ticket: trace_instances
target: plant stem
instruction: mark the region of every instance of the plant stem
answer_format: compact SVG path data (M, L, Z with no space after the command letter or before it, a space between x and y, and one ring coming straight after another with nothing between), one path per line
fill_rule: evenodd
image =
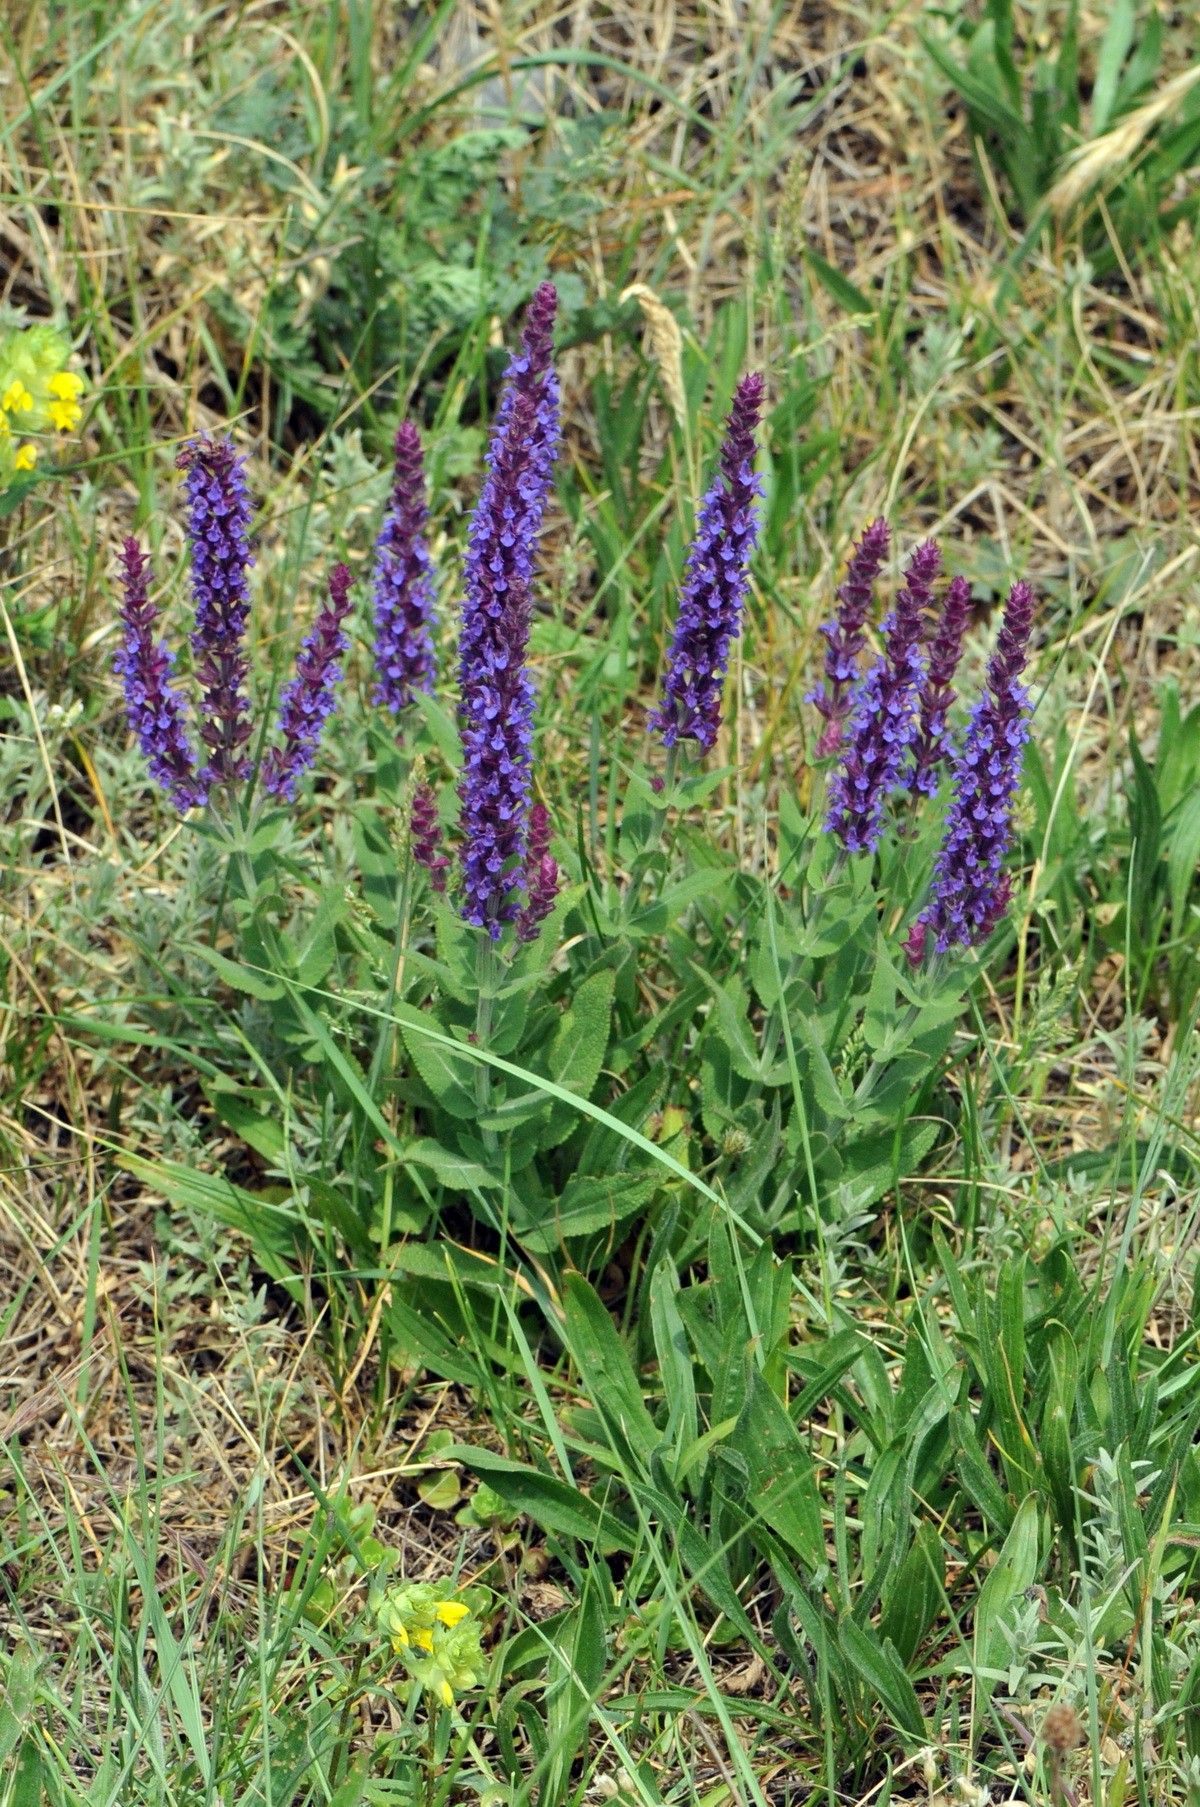
M486 929L479 932L477 947L477 997L475 1038L477 1046L486 1050L490 1041L493 1021L497 968L495 945ZM481 1060L475 1066L475 1093L477 1110L482 1118L490 1108L492 1081L492 1068ZM499 1145L495 1130L484 1127L481 1131L484 1144L489 1153L494 1153Z

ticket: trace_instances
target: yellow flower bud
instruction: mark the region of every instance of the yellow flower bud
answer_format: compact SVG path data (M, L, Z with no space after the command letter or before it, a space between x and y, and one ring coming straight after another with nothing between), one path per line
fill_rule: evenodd
M32 395L19 379L14 379L8 386L0 400L0 405L7 412L27 412L32 410L34 404Z
M15 469L23 471L30 471L35 468L37 457L37 449L34 445L26 443L19 448L16 454L14 462Z

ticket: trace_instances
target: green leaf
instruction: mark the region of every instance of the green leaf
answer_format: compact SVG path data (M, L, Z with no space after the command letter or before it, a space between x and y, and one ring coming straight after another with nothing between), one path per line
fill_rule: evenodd
M756 1513L774 1530L811 1571L826 1561L819 1497L811 1455L785 1409L756 1369L751 1370L746 1399L730 1442L746 1463L749 1479L749 1498Z
M393 1008L406 1048L420 1077L441 1107L454 1117L464 1121L474 1119L478 1113L475 1091L476 1064L466 1052L460 1053L444 1039L434 1040L425 1033L426 1023L422 1013L408 1006L398 1004Z
M829 263L810 247L805 246L805 258L818 282L838 305L848 313L853 315L874 316L875 306L855 284L838 269Z
M1121 72L1132 44L1135 26L1135 11L1132 0L1112 0L1108 21L1097 55L1091 106L1091 134L1097 138L1105 132L1111 119Z
M1038 1502L1036 1494L1031 1494L1022 1502L995 1563L983 1584L975 1610L974 1635L974 1666L977 1686L989 1694L995 1684L983 1672L1002 1668L1007 1648L1002 1627L1014 1602L1036 1581L1039 1570Z
M24 1740L13 1777L10 1798L10 1807L41 1807L43 1797L44 1769L40 1746L35 1734L31 1733Z
M899 1730L919 1739L925 1736L925 1722L917 1696L894 1645L886 1638L881 1640L869 1627L861 1626L849 1615L844 1615L838 1625L838 1640L844 1656L884 1707Z
M1074 1536L1075 1474L1071 1430L1076 1401L1080 1363L1075 1342L1066 1326L1055 1321L1046 1324L1044 1346L1050 1378L1039 1438L1039 1450L1048 1488L1056 1511L1060 1528L1070 1542Z
M1186 908L1188 897L1197 880L1197 871L1200 866L1200 791L1187 800L1171 827L1168 857L1168 887L1171 904L1173 932L1179 937L1186 933Z
M993 86L974 72L966 70L956 62L939 43L922 32L917 33L927 53L980 121L993 129L1010 148L1019 144L1028 147L1029 134L1022 120L1003 100L997 86Z
M532 1223L525 1207L519 1204L513 1215L513 1230L524 1248L543 1253L559 1247L566 1240L613 1230L646 1205L660 1182L655 1172L642 1169L603 1176L576 1174L569 1179L560 1197Z
M737 978L732 975L722 984L697 962L692 962L692 968L714 998L715 1010L712 1028L719 1036L735 1072L742 1078L752 1082L759 1082L764 1078L766 1069L748 1021L748 999Z
M696 1445L699 1434L699 1417L693 1365L687 1334L678 1306L679 1282L673 1262L664 1258L656 1266L651 1277L649 1292L651 1330L664 1394L670 1411L662 1440L673 1455L672 1473L678 1478L684 1454Z
M443 1453L484 1480L497 1494L544 1529L575 1538L587 1544L632 1553L636 1545L636 1533L578 1489L556 1477L475 1446L452 1445Z
M548 1076L567 1090L582 1097L589 1097L599 1075L608 1046L615 976L612 968L604 968L588 977L575 993L570 1005L559 1020L547 1056ZM550 1120L542 1139L543 1149L553 1148L569 1134L577 1121L577 1114L568 1106L557 1104L550 1111Z
M284 1127L277 1114L269 1114L257 1109L250 1099L241 1093L218 1084L206 1083L203 1089L216 1114L242 1141L274 1166L282 1166L287 1145Z
M284 986L281 980L255 968L246 966L221 954L211 947L197 943L183 943L182 951L205 962L230 986L261 1001L276 1001L284 996Z
M1012 1509L980 1447L975 1426L969 1415L954 1408L949 1415L951 1438L957 1453L957 1469L960 1486L988 1522L998 1530L1006 1529L1011 1525L1013 1517Z
M221 1176L205 1174L181 1163L149 1160L123 1151L114 1157L116 1164L179 1207L195 1211L247 1234L265 1268L276 1278L294 1272L297 1252L310 1241L304 1224L293 1207L285 1207L264 1196L247 1191Z
M644 1404L641 1388L625 1347L606 1307L589 1283L578 1273L569 1273L563 1286L564 1340L590 1396L608 1425L628 1447L643 1466L662 1439Z
M943 1547L936 1526L923 1521L913 1542L885 1592L884 1608L879 1625L880 1636L891 1642L904 1665L911 1663L921 1643L943 1604L945 1572Z
M33 1714L38 1661L26 1645L20 1644L13 1650L5 1676L5 1699L0 1701L0 1774Z
M676 922L690 904L703 898L717 899L732 877L728 871L706 869L693 872L664 890L662 894L635 910L630 919L630 927L639 935L661 934Z
M494 1187L502 1183L484 1167L446 1148L430 1138L420 1138L400 1144L395 1156L403 1165L419 1167L433 1172L442 1184L454 1190L462 1191Z
M450 770L456 774L461 763L462 751L458 728L450 712L430 694L422 691L415 691L412 699L429 733Z

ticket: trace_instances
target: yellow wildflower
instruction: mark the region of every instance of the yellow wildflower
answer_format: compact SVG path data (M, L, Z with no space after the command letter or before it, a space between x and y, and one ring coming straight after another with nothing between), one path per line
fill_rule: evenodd
M470 1608L464 1603L460 1601L446 1601L439 1604L435 1609L435 1616L446 1626L452 1628L468 1615Z
M20 446L15 456L14 463L14 468L19 471L30 471L34 469L37 459L37 446L27 443Z
M76 402L55 400L48 403L48 411L55 429L61 433L70 432L82 418L82 410Z
M83 381L76 373L64 370L51 375L47 382L47 387L51 395L61 401L73 403L77 401L84 388Z
M14 379L9 384L0 400L0 404L6 412L27 412L32 410L34 405L33 396L19 379Z
M479 1685L486 1668L480 1642L481 1626L467 1602L445 1597L441 1589L430 1583L400 1583L382 1588L372 1594L371 1609L379 1628L389 1639L394 1653L402 1657L415 1683L451 1707L457 1694Z

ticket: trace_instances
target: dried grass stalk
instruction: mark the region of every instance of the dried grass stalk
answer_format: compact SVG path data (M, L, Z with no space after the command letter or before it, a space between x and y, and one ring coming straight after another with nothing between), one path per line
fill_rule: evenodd
M1122 119L1118 125L1074 154L1064 173L1050 190L1049 203L1057 214L1065 214L1115 171L1123 170L1137 152L1152 129L1173 110L1200 80L1199 64L1171 79L1148 101Z
M638 300L646 325L645 350L658 363L663 390L680 426L685 424L687 408L682 369L682 333L675 316L655 292L645 283L634 283L626 288L619 297L622 302L632 298Z

